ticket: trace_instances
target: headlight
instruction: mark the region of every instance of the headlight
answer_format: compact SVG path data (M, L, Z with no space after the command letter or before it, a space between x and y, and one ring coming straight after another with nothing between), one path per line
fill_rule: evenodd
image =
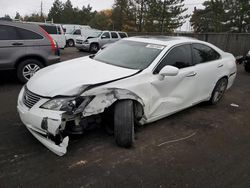
M82 43L87 44L89 44L89 42L90 41L86 40Z
M58 98L52 99L43 104L40 108L49 109L47 110L63 111L70 112L74 113L75 111L79 111L78 108L79 107L83 108L82 107L84 103L85 104L84 107L86 107L86 106L93 98L92 96L88 97L84 97L80 96L79 97L65 98Z
M41 106L41 108L52 110L60 111L61 110L68 106L70 106L68 105L72 102L70 101L74 101L74 98L55 98L57 99L53 99L48 101Z

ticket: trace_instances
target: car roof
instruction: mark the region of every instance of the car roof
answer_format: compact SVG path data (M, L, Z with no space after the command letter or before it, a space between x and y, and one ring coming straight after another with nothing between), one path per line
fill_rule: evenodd
M0 24L2 24L10 26L14 26L27 29L33 30L37 31L39 28L39 26L35 24L26 22L9 21L8 21L0 21Z
M164 45L172 44L172 45L181 43L190 42L197 42L198 40L194 38L189 37L171 36L164 36L158 35L160 36L141 36L129 37L123 40L128 40L140 42L151 43L155 44Z

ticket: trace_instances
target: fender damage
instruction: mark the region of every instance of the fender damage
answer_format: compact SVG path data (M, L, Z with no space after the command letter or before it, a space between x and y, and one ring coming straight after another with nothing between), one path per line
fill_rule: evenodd
M45 146L54 153L60 156L66 155L69 139L67 132L69 127L73 126L75 130L76 129L82 130L82 126L85 129L89 129L85 127L92 125L86 125L86 122L91 119L91 121L100 121L97 116L102 113L114 103L118 100L129 99L136 101L143 107L144 105L143 100L138 96L134 93L125 89L113 88L95 89L91 89L82 93L81 96L89 100L88 96L92 96L90 101L84 100L78 108L71 112L64 112L60 114L55 118L53 112L52 114L48 114L39 121L40 126L33 126L28 122L24 122L24 123L33 136L41 142ZM20 114L24 113L20 107L17 108Z

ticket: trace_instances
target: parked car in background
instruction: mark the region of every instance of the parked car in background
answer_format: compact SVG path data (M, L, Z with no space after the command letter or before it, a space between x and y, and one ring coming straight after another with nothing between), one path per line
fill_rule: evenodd
M245 66L245 71L250 72L250 51L248 51L248 53L244 56L243 60L244 68Z
M66 38L67 46L71 47L75 46L76 38L80 36L87 36L91 33L95 31L99 31L97 30L86 27L81 27L83 28L73 30L71 33L67 33L65 34Z
M69 24L63 24L62 26L65 34L71 34L74 30L79 29L91 29L91 27L87 25L83 25Z
M21 119L33 136L52 151L61 156L66 153L69 140L69 134L81 134L85 131L93 128L98 124L109 125L113 131L116 143L122 147L129 147L133 145L135 136L135 127L155 121L207 100L211 104L217 104L222 98L226 90L232 86L236 77L236 65L234 56L221 50L214 45L194 39L182 37L133 37L118 41L94 55L75 59L52 66L40 71L21 89L18 99L18 110ZM102 34L108 33L106 30Z
M14 22L0 21L0 70L16 69L19 80L24 83L28 81L38 70L44 67L55 63L60 60L59 51L58 47L51 36L43 29L39 25L28 23Z
M58 45L59 48L64 49L66 45L66 38L63 30L62 25L58 24L42 23L37 23L38 25L44 29L47 33L51 35L54 40L55 40Z
M108 44L113 43L120 40L120 39L128 37L127 33L123 32L111 31L99 31L93 33L87 37L79 37L76 39L76 43L75 45L78 50L83 50L88 51L92 53L95 53L105 45L107 46Z
M236 57L236 60L237 64L243 64L244 67L246 72L250 72L250 49L246 54L239 56Z

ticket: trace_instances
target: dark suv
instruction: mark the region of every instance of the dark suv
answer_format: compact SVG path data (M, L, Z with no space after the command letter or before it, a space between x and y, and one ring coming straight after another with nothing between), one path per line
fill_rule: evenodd
M17 22L7 21L0 21L0 70L16 69L18 78L21 82L25 83L33 76L35 72L44 67L55 63L60 61L59 50L56 43L48 33L43 29L39 26L34 24Z

